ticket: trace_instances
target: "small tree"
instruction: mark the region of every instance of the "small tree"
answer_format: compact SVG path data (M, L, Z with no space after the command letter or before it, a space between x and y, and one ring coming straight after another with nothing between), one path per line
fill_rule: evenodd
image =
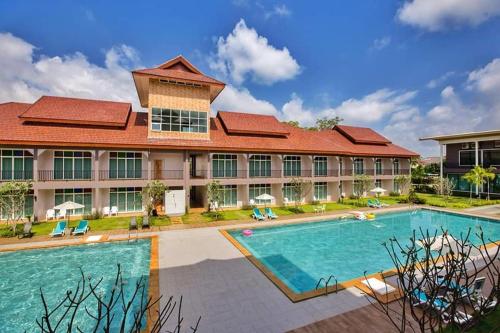
M411 177L408 175L399 175L395 177L394 181L398 186L400 193L401 194L408 193L410 189L411 185Z
M343 121L343 119L338 116L336 116L333 118L324 117L316 120L315 127L313 127L317 130L320 130L331 129Z
M0 187L0 211L5 216L7 224L12 228L13 235L15 235L17 223L24 217L24 211L26 199L32 187L32 182L16 181L12 181L2 184Z
M303 198L310 192L311 188L311 182L309 181L305 181L304 179L296 177L297 178L292 178L289 184L291 184L292 196L295 205L295 209L299 211L299 206L302 201Z
M365 193L369 191L371 186L373 186L373 182L371 178L367 175L364 174L354 175L354 187L355 185L354 192L358 199L358 205L362 206L361 205L361 199L364 195Z
M147 184L147 186L143 188L143 193L142 191L144 205L148 215L151 215L154 209L163 204L164 197L165 193L169 191L169 187L157 179Z
M214 211L216 220L219 220L219 216L220 206L223 200L223 195L222 186L221 186L219 181L214 180L207 184L207 194L209 206L209 210L213 210Z
M456 185L455 181L452 179L445 177L447 178L438 178L432 185L436 193L438 193L443 196L445 202L447 202L448 201L450 196L452 195Z
M486 178L487 184L487 200L490 200L490 182L494 180L496 176L495 172L496 168L491 166L485 170L484 177Z
M486 178L491 179L487 175L491 174L487 170L482 167L478 165L476 165L463 176L461 177L465 180L470 184L470 201L472 201L472 185L476 186L476 188L480 188L486 181ZM481 191L477 191L479 192L479 199L481 199ZM494 177L494 173L490 172L493 174L493 179Z

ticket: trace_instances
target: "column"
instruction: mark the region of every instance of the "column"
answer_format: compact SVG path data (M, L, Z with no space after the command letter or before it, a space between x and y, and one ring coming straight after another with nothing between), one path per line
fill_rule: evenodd
M440 143L440 192L442 195L443 191L443 144Z
M38 172L38 156L39 152L37 148L36 147L33 151L33 182L37 182L39 177Z
M478 166L479 164L479 142L477 141L475 141L475 166ZM479 187L480 186L476 185L476 195L480 194L479 193Z
M190 199L189 177L189 152L184 150L183 174L183 185L185 192L185 205L187 209L189 209Z

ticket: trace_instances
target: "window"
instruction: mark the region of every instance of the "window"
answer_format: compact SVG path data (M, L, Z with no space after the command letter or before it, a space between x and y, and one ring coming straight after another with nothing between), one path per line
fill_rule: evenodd
M283 161L284 169L284 175L285 177L289 177L300 176L301 174L301 157L299 156L285 156Z
M269 184L250 184L249 187L249 200L254 200L257 204L264 203L266 202L261 202L255 198L265 193L271 195L271 185Z
M393 191L399 193L400 193L400 187L398 182L394 181L393 184Z
M82 188L77 188L73 189L55 189L55 204L56 206L65 202L70 201L84 205L85 207L81 209L77 209L70 212L69 213L73 215L77 215L90 214L92 211L92 189L88 188L80 189Z
M23 218L29 216L33 217L34 198L34 194L33 190L31 190L25 199L23 214ZM2 211L0 208L0 219L7 219L7 214L9 213Z
M340 175L344 175L343 160L343 158L339 158L339 165Z
M237 186L235 185L223 185L225 186L221 186L222 196L222 201L221 206L224 207L233 207L237 206Z
M394 159L393 162L393 171L394 175L399 175L400 173L400 164L399 159Z
M28 180L33 179L33 155L28 151L24 150L0 150L0 157L1 161L0 166L0 180Z
M381 189L382 185L382 181L380 179L376 179L375 182L375 187L380 187Z
M459 165L462 166L471 166L475 165L475 151L459 151Z
M116 206L119 212L133 212L142 211L142 188L138 187L130 187L128 188L110 188L110 198L109 202L111 207Z
M365 194L361 192L362 186L361 181L355 180L353 183L353 194L357 196L362 196Z
M235 178L237 175L237 156L229 154L214 154L212 157L212 174L213 178Z
M314 183L314 200L317 200L322 201L327 200L327 183L325 182L318 182Z
M451 180L452 180L455 185L454 190L457 191L469 192L471 184L466 181L466 180L462 178L463 174L448 174L447 177Z
M382 173L382 159L378 158L376 159L375 160L375 174L377 175L381 175Z
M294 197L293 184L289 183L285 183L282 188L283 195L283 199L284 198L288 199L289 202L294 201L295 198Z
M207 123L208 113L206 112L189 111L168 109L152 108L152 130L155 131L188 132L203 133L207 133Z
M250 177L271 177L271 156L267 155L252 155L249 160L249 171Z
M494 140L494 147L496 148L500 148L500 140L496 140L495 142Z
M92 156L90 152L78 151L54 151L54 179L91 179L92 171Z
M314 175L317 176L327 176L327 157L323 156L317 156L315 157L314 158Z
M483 166L485 167L496 166L500 166L500 150L483 150Z
M138 178L142 178L142 153L126 152L110 152L109 165L109 179L121 179Z
M354 158L353 166L354 174L361 175L359 174L364 174L364 160L360 158L356 158L355 160Z

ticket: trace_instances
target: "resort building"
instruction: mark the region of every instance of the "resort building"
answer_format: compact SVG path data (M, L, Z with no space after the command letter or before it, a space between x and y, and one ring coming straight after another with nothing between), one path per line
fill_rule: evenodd
M130 103L44 96L32 104L24 103L6 103L0 105L0 181L21 180L33 180L33 194L27 205L26 212L43 220L47 210L65 201L81 202L86 207L74 213L80 214L115 206L120 214L142 211L141 189L152 180L159 180L166 183L170 189L185 190L185 207L207 207L206 184L215 179L223 185L224 197L221 205L225 207L240 207L253 203L260 194L267 193L275 197L275 204L280 205L292 200L290 180L298 176L311 182L311 188L303 202L337 200L343 195L348 196L356 192L356 174L366 174L373 180L373 184L389 191L399 191L393 179L398 175L410 173L410 159L418 154L394 144L388 139L368 128L339 125L329 130L311 131L282 123L273 116L219 111L215 117L211 117L211 104L225 87L224 83L203 74L183 57L179 56L155 68L136 70L132 73L141 105L148 112L134 112Z
M470 193L470 184L461 177L475 166L479 165L485 168L494 167L493 172L500 174L500 130L492 130L486 131L462 133L421 138L421 140L433 140L438 142L440 146L440 156L439 160L441 173L441 177L447 177L454 180L456 192ZM488 191L493 194L500 195L500 177L496 176L489 185L489 190L486 185L472 189L476 194L483 193Z

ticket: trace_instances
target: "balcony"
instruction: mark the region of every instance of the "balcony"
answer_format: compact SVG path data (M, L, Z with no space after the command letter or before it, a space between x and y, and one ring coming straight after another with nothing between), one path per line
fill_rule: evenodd
M211 175L213 179L234 179L239 178L237 179L247 178L248 176L248 171L246 170L212 170L212 175Z
M152 175L153 179L158 180L182 180L184 177L184 171L182 170L155 170L154 174Z
M394 175L409 175L410 173L410 169L405 168L405 169L394 170Z
M253 174L251 171L249 177L252 178L281 178L282 176L282 170L266 170L268 171L254 172Z
M375 175L378 176L389 176L393 175L393 173L392 169L375 169Z
M31 171L25 170L27 171L19 170L8 170L0 172L0 182L18 181L22 181L33 180L33 171Z
M330 170L325 170L321 172L316 173L315 171L314 176L315 177L338 177L339 173L339 170L337 169L328 169Z
M53 181L90 181L94 180L94 172L88 170L82 171L72 170L68 171L50 170L38 170L38 180L42 182Z
M298 177L312 177L312 170L285 170L283 173L283 177L291 178Z
M99 170L99 180L143 180L148 178L148 170L136 170L132 171L120 170Z
M353 174L353 170L351 169L341 169L340 172L340 176L352 176Z
M373 176L374 174L374 169L365 169L361 170L353 170L353 175L355 176L362 175Z

